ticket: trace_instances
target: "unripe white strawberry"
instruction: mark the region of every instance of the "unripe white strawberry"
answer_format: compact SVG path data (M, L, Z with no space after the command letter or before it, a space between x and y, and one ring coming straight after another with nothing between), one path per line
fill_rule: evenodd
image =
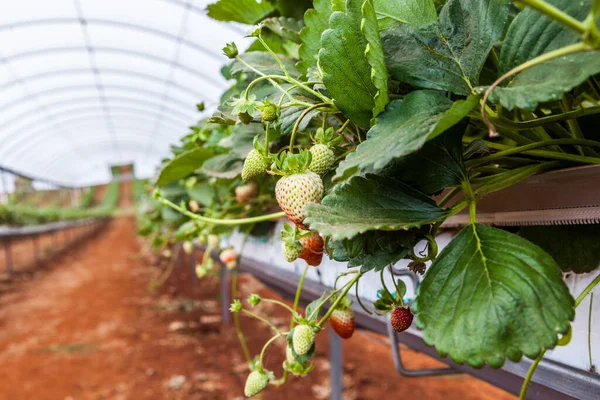
M245 384L244 393L246 397L251 397L263 391L267 386L270 380L269 374L262 372L258 371L254 371L249 374Z
M326 145L322 144L314 144L309 150L312 156L310 165L309 166L309 170L319 175L323 175L329 171L332 167L335 161L335 155L333 151Z
M308 353L312 347L315 341L316 334L313 328L307 325L298 325L294 330L292 338L293 350L298 355L304 355Z
M189 255L192 253L193 249L193 243L190 241L185 241L184 243L183 241L182 247L185 253Z
M323 197L324 187L321 178L315 173L307 170L306 172L294 174L280 178L276 185L275 191L277 200L281 208L292 222L301 228L303 222L307 215L304 207L310 203L319 203Z

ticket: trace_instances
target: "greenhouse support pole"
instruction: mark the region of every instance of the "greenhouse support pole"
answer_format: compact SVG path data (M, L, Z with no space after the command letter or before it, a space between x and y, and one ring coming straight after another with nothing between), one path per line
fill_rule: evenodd
M221 312L222 320L223 324L229 324L229 298L230 300L229 290L228 271L227 266L223 263L219 261L220 267L220 272L221 300Z
M36 264L39 263L40 259L39 239L39 235L34 235L32 238L33 246L34 260Z
M342 347L341 338L329 327L329 344L330 378L331 393L330 398L332 400L342 400L343 396L343 386L342 353Z
M11 244L11 239L9 238L4 241L5 256L6 264L6 268L8 275L9 279L13 279L13 267L12 263Z
M197 278L195 270L195 266L196 262L195 257L195 252L196 251L192 250L189 257L190 269L191 279L193 284L195 284L197 282Z

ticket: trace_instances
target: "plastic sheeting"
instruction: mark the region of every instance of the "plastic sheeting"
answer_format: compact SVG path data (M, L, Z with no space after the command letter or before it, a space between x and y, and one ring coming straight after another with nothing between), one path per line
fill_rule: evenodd
M235 41L243 49L245 29L241 26L216 22L205 16L205 7L212 1L152 0L20 0L15 2L3 1L0 14L0 165L28 174L55 180L68 185L87 185L110 180L109 164L135 163L136 175L150 178L161 158L168 154L169 145L174 143L205 115L197 111L196 104L204 100L208 113L214 110L221 94L229 86L220 74L220 68L229 61L220 51L226 42Z

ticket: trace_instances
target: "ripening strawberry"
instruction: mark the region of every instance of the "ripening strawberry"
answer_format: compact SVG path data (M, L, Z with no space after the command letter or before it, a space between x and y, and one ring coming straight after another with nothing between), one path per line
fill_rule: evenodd
M237 264L237 255L236 251L232 248L230 248L223 250L220 254L220 260L225 264L227 268L234 268Z
M200 209L200 205L197 201L193 200L190 200L188 206L190 210L191 211L195 213L196 212Z
M396 307L392 312L390 322L391 320L391 325L394 331L398 332L402 332L406 330L411 326L413 319L414 315L408 307Z
M324 242L321 236L317 232L313 231L310 236L303 238L299 239L299 242L302 247L302 251L300 253L298 257L304 259L308 264L312 266L316 266L320 265L322 260L324 247Z
M307 215L304 207L309 203L317 203L321 201L324 189L322 179L315 173L307 170L306 172L293 174L280 178L276 185L275 191L277 200L280 207L292 222L298 226L303 228L302 224Z
M245 204L249 203L254 199L255 199L258 193L258 185L254 182L248 182L247 184L240 186L236 187L235 189L236 201L241 204Z
M294 329L294 333L292 337L292 346L294 347L294 351L300 356L302 356L309 352L315 342L315 337L317 336L313 328L307 325L299 325Z
M192 253L194 247L192 242L190 241L184 241L182 245L182 247L185 253L189 255Z
M348 307L340 308L333 311L329 319L329 323L332 328L341 338L346 339L350 338L353 334L355 330L355 315L353 310Z
M309 150L312 156L310 165L308 167L310 171L314 172L319 175L323 175L329 171L332 167L335 161L335 155L333 151L327 145L323 144L314 144Z
M263 372L258 371L254 371L249 374L245 384L244 393L246 397L251 397L261 392L266 388L268 384L270 379L269 375Z
M263 154L261 154L258 150L254 149L249 152L249 153L244 162L243 168L241 176L243 180L249 180L260 176L266 172L270 165L269 159Z

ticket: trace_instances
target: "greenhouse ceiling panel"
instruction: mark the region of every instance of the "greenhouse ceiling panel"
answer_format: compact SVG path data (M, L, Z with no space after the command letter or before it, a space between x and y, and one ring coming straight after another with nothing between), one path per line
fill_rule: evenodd
M227 61L221 50L224 42L235 41L243 46L244 27L233 24L219 23L206 17L205 9L209 1L151 0L51 0L22 0L3 7L0 17L0 115L0 165L31 175L54 180L69 185L86 185L110 180L109 165L134 163L138 177L151 177L162 158L168 154L169 146L217 106L220 96L229 85L219 72ZM195 104L205 102L206 112L199 113Z

